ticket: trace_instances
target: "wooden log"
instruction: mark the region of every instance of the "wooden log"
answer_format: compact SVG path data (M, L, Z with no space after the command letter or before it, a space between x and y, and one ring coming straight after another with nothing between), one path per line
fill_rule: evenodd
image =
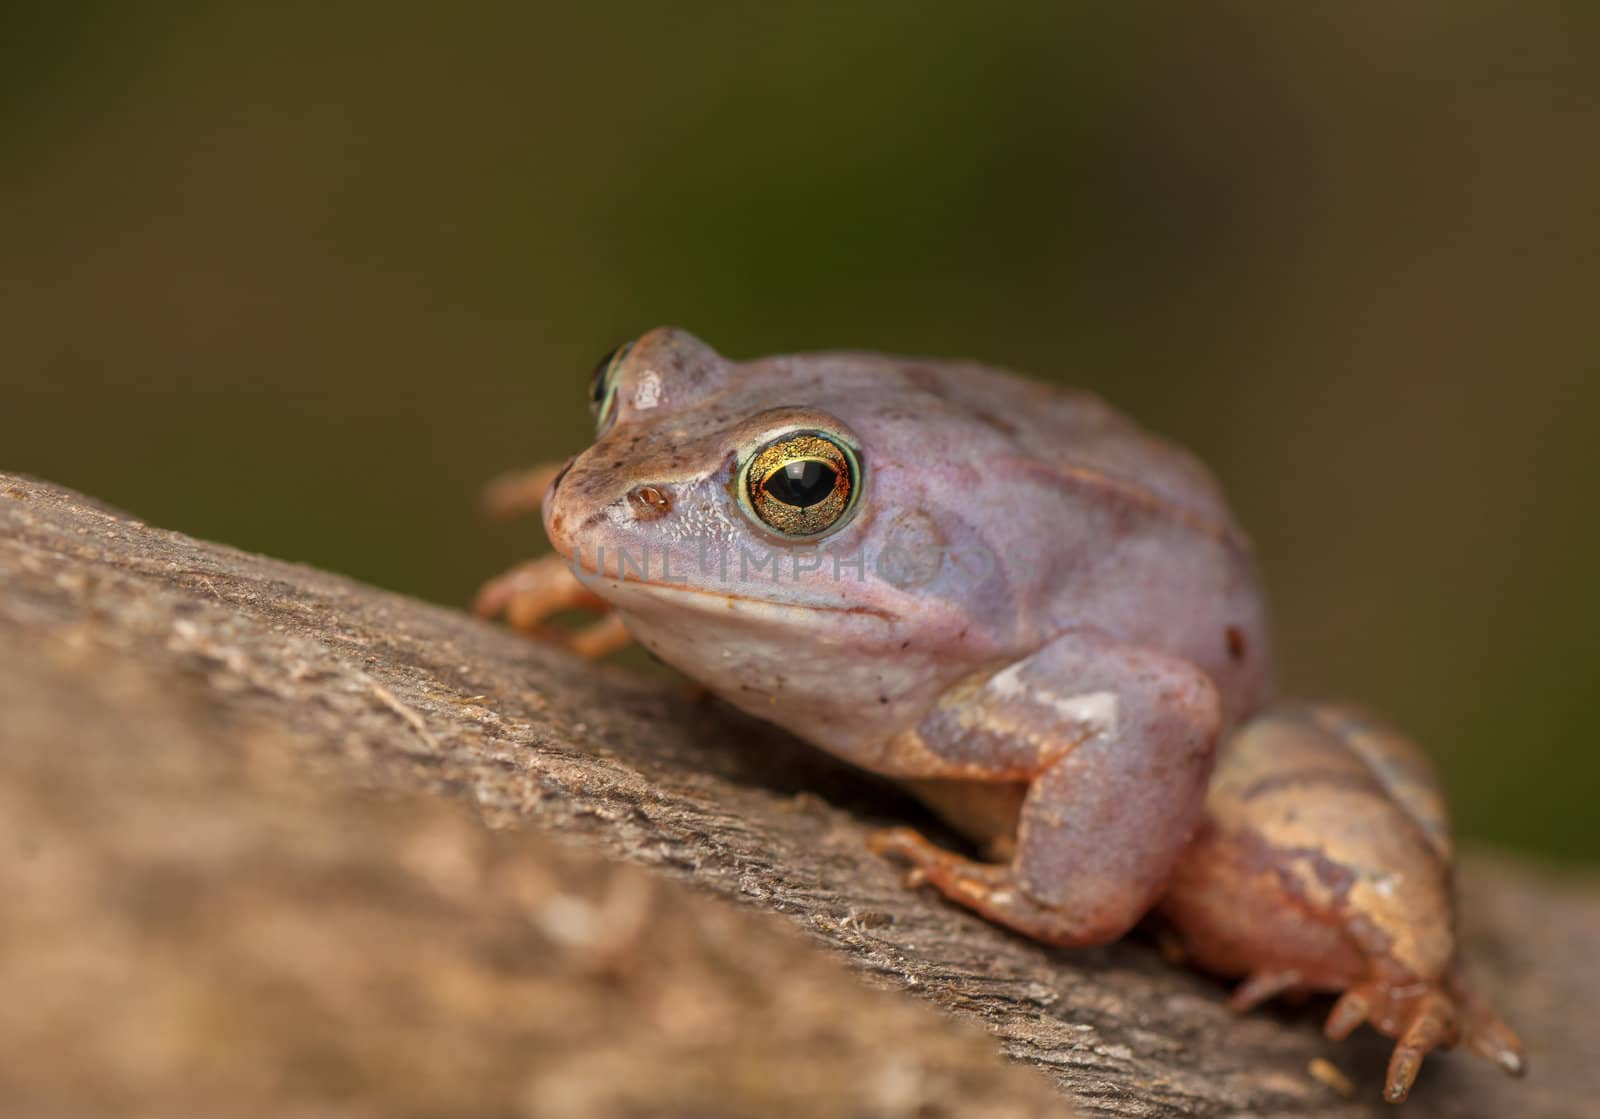
M1336 1045L1317 1032L1326 1003L1236 1017L1223 1006L1224 987L1166 963L1147 936L1095 951L1056 951L1009 935L918 890L863 847L870 828L907 819L932 827L901 794L719 704L693 699L677 680L580 662L462 615L329 574L165 532L55 486L0 474L0 981L0 1097L22 1101L7 1114L310 1114L334 1101L346 1112L559 1115L1033 1116L1067 1111L1051 1082L1086 1115L1378 1115L1387 1043L1369 1033ZM1533 1073L1519 1084L1463 1054L1430 1058L1405 1113L1413 1116L1586 1115L1600 1099L1600 1034L1587 1016L1600 1001L1600 883L1478 851L1461 868L1465 944L1481 986L1527 1040Z

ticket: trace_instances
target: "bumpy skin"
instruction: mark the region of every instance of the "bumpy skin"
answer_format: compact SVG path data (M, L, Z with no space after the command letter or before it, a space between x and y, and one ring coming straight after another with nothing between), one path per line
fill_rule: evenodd
M486 585L477 607L539 634L549 613L567 607L616 611L575 638L580 651L597 654L624 639L617 618L646 647L722 698L864 768L899 779L983 847L992 861L978 862L939 848L906 828L876 839L949 897L1025 934L1063 946L1100 943L1119 937L1158 901L1201 820L1215 750L1226 731L1268 708L1273 682L1264 603L1249 549L1208 472L1186 452L1151 437L1091 395L1041 386L983 366L853 353L810 354L731 363L683 331L660 329L640 338L611 369L615 405L604 412L595 444L562 469L500 479L491 489L490 506L506 512L530 508L542 486L545 529L559 556L534 561ZM819 432L856 450L861 466L855 510L823 537L796 539L767 528L740 498L740 469L775 438L797 431ZM1243 940L1205 916L1205 902L1244 880L1210 879L1190 855L1193 909L1169 908L1202 964L1240 973L1279 967L1271 945ZM1426 947L1418 977L1448 956L1449 899L1435 890L1387 927ZM1310 938L1300 986L1327 985L1307 961L1334 940ZM1336 844L1339 833L1329 820L1305 841L1313 848ZM1252 880L1243 891L1273 914L1286 894L1259 895ZM1212 796L1210 831L1228 815ZM1371 962L1371 941L1350 955Z

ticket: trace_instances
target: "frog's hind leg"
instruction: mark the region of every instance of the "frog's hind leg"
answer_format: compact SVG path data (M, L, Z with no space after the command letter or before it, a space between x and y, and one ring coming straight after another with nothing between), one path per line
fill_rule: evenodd
M1301 717L1331 734L1362 759L1396 803L1418 827L1440 861L1448 865L1453 859L1453 845L1443 792L1426 754L1404 734L1356 708L1318 703L1301 709ZM1437 1040L1436 1016L1418 1011L1397 1048L1390 1072L1388 1091L1407 1090L1423 1055L1432 1048L1454 1044L1459 1039L1467 1049L1515 1076L1522 1076L1527 1064L1519 1038L1470 986L1457 959L1441 979L1429 1005L1447 1004L1456 1027L1448 1032L1449 1042ZM1353 1006L1345 1012L1360 1021Z
M1015 853L1008 863L981 863L941 849L908 828L877 835L872 846L912 863L919 878L939 888L949 899L1035 939L1061 945L1103 944L1125 933L1154 904L1198 820L1221 716L1218 695L1206 676L1186 662L1122 644L1096 631L1078 630L1061 635L1032 656L996 671L982 672L950 689L916 727L891 742L886 767L908 776L1028 783L1017 826Z
M1306 988L1340 993L1324 1025L1330 1039L1343 1039L1364 1023L1396 1040L1383 1091L1394 1102L1407 1096L1428 1053L1463 1043L1513 1075L1524 1067L1520 1042L1462 981L1454 941L1448 858L1451 848L1442 797L1421 752L1397 731L1345 709L1320 705L1273 707L1234 731L1221 746L1208 797L1206 823L1179 865L1161 905L1192 961L1220 975L1250 976L1236 994L1271 993L1266 975L1299 972Z
M620 616L604 601L582 584L564 557L552 553L518 565L485 583L475 598L473 610L479 617L492 618L503 615L511 629L567 648L581 657L594 658L626 646L633 640ZM575 631L564 631L546 624L551 616L566 609L600 614L599 620Z
M1321 703L1278 708L1278 713L1294 717L1333 736L1365 764L1396 804L1411 817L1441 861L1449 865L1454 856L1449 817L1442 787L1426 754L1407 736L1355 707L1339 704Z

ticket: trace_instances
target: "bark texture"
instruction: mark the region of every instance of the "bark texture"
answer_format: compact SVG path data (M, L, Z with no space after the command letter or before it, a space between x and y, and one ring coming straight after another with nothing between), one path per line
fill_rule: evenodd
M1051 1081L1087 1115L1376 1115L1388 1043L1370 1034L1328 1044L1316 1029L1327 1004L1235 1017L1219 984L1166 964L1147 937L1094 951L1057 952L1009 935L916 890L862 845L872 826L924 817L904 796L670 681L577 661L461 615L330 575L161 531L54 486L0 474L0 990L0 1102L14 1115L314 1114L1031 1116L1069 1113ZM1461 1054L1430 1058L1406 1112L1416 1116L1588 1115L1599 1099L1600 883L1477 852L1461 868L1465 940L1476 978L1528 1043L1533 1074L1520 1084Z

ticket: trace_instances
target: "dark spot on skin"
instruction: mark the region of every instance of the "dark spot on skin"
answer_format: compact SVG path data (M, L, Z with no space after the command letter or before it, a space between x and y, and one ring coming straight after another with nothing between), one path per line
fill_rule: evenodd
M972 414L976 420L1003 435L1014 438L1018 432L1017 426L985 410L974 410Z
M900 369L901 375L908 386L926 395L941 401L953 403L949 390L940 374L928 367L913 365ZM1018 433L1017 425L985 409L971 407L964 409L973 420L1008 438L1014 438ZM889 413L885 413L885 418L890 418Z
M902 642L900 647L902 651L910 648L911 644L911 640L907 640Z
M890 703L890 698L886 695L880 695L879 700L880 704L886 705Z
M947 398L947 392L940 376L933 370L925 366L912 365L901 368L901 374L908 385L936 398L943 399Z
M1227 651L1231 659L1237 662L1243 661L1247 653L1247 642L1243 632L1238 626L1228 626L1225 631L1225 642Z
M610 465L610 469L620 469L624 464L624 460L615 460Z

